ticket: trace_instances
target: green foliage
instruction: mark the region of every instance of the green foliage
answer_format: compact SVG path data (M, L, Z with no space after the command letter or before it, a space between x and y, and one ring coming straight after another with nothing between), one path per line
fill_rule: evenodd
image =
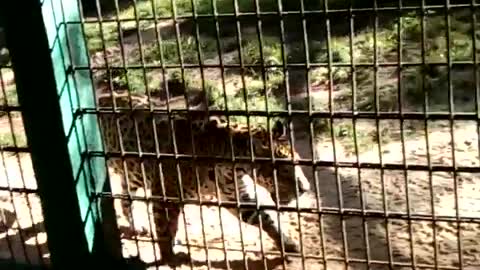
M263 37L262 43L262 47L260 47L260 42L256 36L251 36L249 37L245 37L242 41L242 59L244 64L255 65L260 65L262 62L266 65L282 65L283 61L282 60L281 44L279 39L272 37ZM263 55L263 60L260 53L262 49ZM236 57L237 62L239 62L237 55Z
M212 104L211 108L222 110L228 109L229 110L246 110L248 105L248 111L267 111L267 103L268 105L268 111L276 111L283 110L283 105L271 94L263 95L263 86L259 86L256 82L248 86L245 93L242 88L235 92L227 93L226 94L211 83L207 83L207 91ZM256 126L260 126L267 127L267 117L259 116L251 116L249 119L251 125ZM232 116L228 119L233 123L247 124L247 117L243 116ZM271 118L272 122L278 118Z
M161 48L165 65L180 64L182 59L184 64L198 64L198 57L197 42L195 38L191 36L181 37L178 41L174 38L166 40L162 40L161 44ZM161 56L157 41L144 46L144 53L145 61L151 63L160 64ZM207 59L216 54L217 50L216 43L211 39L205 39L207 38L199 40L202 57L203 60ZM138 56L139 52L134 53ZM181 54L182 58L180 58Z
M103 44L105 44L105 48L113 47L114 46L118 46L119 42L118 41L118 28L116 23L102 23L102 28L98 22L93 23L84 23L85 37L86 37L88 50L92 53L103 49ZM101 35L103 30L103 36Z

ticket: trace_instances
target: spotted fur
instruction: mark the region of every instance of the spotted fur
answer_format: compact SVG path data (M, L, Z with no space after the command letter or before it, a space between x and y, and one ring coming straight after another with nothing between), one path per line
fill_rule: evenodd
M298 158L297 152L292 151L282 125L278 121L271 134L263 128L252 128L249 133L248 127L241 125L230 126L216 118L206 118L200 117L193 120L186 117L180 117L170 120L166 117L157 115L153 116L146 110L137 110L120 115L102 114L100 118L106 150L110 152L131 152L165 154L170 154L170 158L143 158L130 157L123 160L119 158L109 160L109 165L115 170L122 173L126 171L124 176L129 181L122 181L122 189L131 193L144 189L147 195L153 195L171 199L207 199L218 193L218 200L226 201L256 202L261 205L272 205L276 194L273 175L274 169L272 162L236 162L234 167L230 161L233 152L235 157L251 157L251 148L255 157L271 157L272 153L277 158ZM153 210L155 233L160 245L162 260L171 265L184 260L173 252L173 245L178 226L179 206L167 209L157 200L153 200ZM294 252L298 250L298 245L288 235L282 234L276 216L272 211L264 211L244 210L241 216L242 221L258 226L261 218L264 229L276 242L279 247L283 244L286 251ZM309 183L299 166L285 164L276 166L279 190L294 191L297 186L301 193L310 189ZM130 99L129 95L116 95L113 100L109 94L99 98L99 107L111 107L114 99L117 107L123 108L148 109L149 105L145 97L137 96ZM215 160L199 158L194 163L189 159L181 159L176 163L173 153L180 155L195 155L217 157ZM130 205L126 199L123 208L123 214L130 217ZM228 209L237 215L241 214L234 209ZM270 134L273 142L270 148Z

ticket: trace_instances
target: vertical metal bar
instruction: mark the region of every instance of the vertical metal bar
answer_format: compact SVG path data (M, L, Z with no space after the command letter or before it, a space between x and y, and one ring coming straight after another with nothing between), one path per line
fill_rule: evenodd
M356 158L357 174L359 186L360 205L362 212L362 225L364 237L365 252L366 264L370 265L371 256L370 254L369 237L369 233L367 220L365 216L366 214L366 207L364 198L363 183L361 175L361 169L359 168L360 160L360 152L358 144L357 131L357 119L352 117L352 125L354 145L354 149ZM352 113L357 113L357 106L356 101L357 95L356 90L357 86L356 81L356 73L354 51L354 20L352 10L352 0L351 0L349 7L349 43L351 71L352 74L350 83L352 88L352 101L351 106Z
M142 182L144 191L143 193L145 201L147 207L147 212L145 216L147 217L149 221L150 229L152 229L150 222L149 206L147 198L147 190L148 182L145 172L145 161L142 159L143 151L141 144L139 125L138 121L135 117L135 112L131 112L133 116L132 115L133 124L134 122L135 135L137 143L138 156L138 160L140 167L142 178ZM136 246L137 244L138 257L141 253L138 243L138 236L139 235L135 234ZM134 225L133 207L130 208L132 216L132 222ZM140 119L143 125L148 124L142 119ZM151 230L151 234L153 237L153 233ZM152 102L147 102L150 104ZM133 206L133 201L131 205ZM136 227L133 225L134 229ZM134 230L135 232L138 230ZM154 249L155 251L155 246Z
M373 5L374 16L373 39L373 46L374 51L373 55L374 65L374 78L373 82L374 98L374 109L376 116L375 123L376 135L376 139L378 143L378 149L379 163L383 168L382 142L382 137L380 132L379 117L380 116L379 111L380 108L378 90L378 46L377 42L378 22L378 5L377 0L374 0ZM386 233L387 248L389 261L389 266L392 270L393 266L393 256L391 246L390 232L389 228L388 211L387 197L385 183L385 178L384 176L385 172L382 167L380 170L380 174L382 190L382 204L384 211L385 218L384 221Z
M321 208L321 197L319 181L317 171L317 166L313 165L311 169L314 178L315 190L315 200L317 208L319 212L318 217L318 224L320 231L321 252L321 256L323 263L323 269L327 269L327 260L326 255L324 234L323 225L323 216ZM314 127L313 121L319 119L325 119L323 118L313 118L312 114L312 110L310 94L311 90L308 75L307 79L307 87L308 107L307 111L308 115L309 125L309 134L310 138L309 143L312 156L312 161L317 161L318 157L317 158L316 143L314 137L315 132ZM310 64L309 54L307 60ZM310 69L306 72L308 74ZM352 19L351 15L349 19Z
M204 90L205 96L205 101L204 99L205 105L206 115L209 115L208 100L208 94L206 91L205 78L203 62L203 57L200 42L200 34L197 10L196 4L196 0L191 0L192 9L193 17L193 22L195 26L195 37L197 53L200 72L202 87L203 92Z
M175 26L175 34L177 47L177 51L179 56L179 60L181 68L182 83L186 84L185 83L185 68L183 60L183 54L182 49L180 43L180 33L177 15L175 0L169 0L172 8L172 19ZM176 143L176 130L172 121L172 137L174 144L174 153L178 178L177 187L179 196L182 203L185 201L185 196L183 190L183 181L181 173L181 169L179 164L178 155L178 146ZM184 223L185 234L187 242L188 255L191 256L189 239L188 236L187 223L185 215L184 207L181 207L181 211ZM187 94L187 91L184 91L184 99L185 97L187 116L190 121L189 109L190 107ZM193 263L190 259L190 265L193 270ZM193 147L193 134L191 134L192 145ZM192 130L191 120L190 123L190 129ZM193 149L193 155L195 152ZM173 119L170 120L173 121Z
M250 162L253 164L254 157L253 152L252 133L251 135L250 120L248 106L247 91L245 77L245 68L243 58L242 47L242 43L241 26L239 18L239 9L237 0L233 0L234 12L236 31L237 43L237 47L240 66L242 85L243 96L245 104L245 112L247 115L246 119L247 121L247 125L249 137ZM246 270L248 269L248 265L246 260L246 256L245 245L243 237L241 238L242 244L242 249L244 257L244 265ZM260 224L259 226L261 230L262 224L262 219L259 220ZM239 220L240 229L242 227L240 219ZM256 185L256 180L254 177L254 181ZM236 175L234 172L234 176L236 179ZM255 188L255 195L257 192ZM241 209L236 209L239 211ZM238 185L235 187L238 188Z
M85 20L83 12L82 1L77 1L77 8L79 12L81 32L82 36L84 37L86 36L85 25ZM88 65L89 71L89 77L91 84L92 89L94 89L93 76L93 72L91 72L92 65L90 59L90 57L86 57L87 67ZM95 108L98 108L96 91L92 91L93 98L94 100ZM83 45L88 51L88 46L86 37L83 40ZM101 124L98 118L97 119L97 124Z
M308 101L311 106L312 95L311 97L310 78L310 72L311 68L310 63L309 46L308 33L306 24L305 11L305 2L302 0L300 0L300 13L302 24L303 40L306 65L305 68L305 78L307 90L307 95ZM299 237L300 249L302 268L306 270L305 259L305 253L303 241L302 220L300 212L299 199L299 188L298 183L299 182L295 181L295 189L296 207L297 217L299 222L298 226L299 232ZM295 148L295 138L291 115L290 115L288 119L289 127L289 136L291 148L291 154L293 158L293 152ZM312 122L312 119L309 119L309 122ZM312 153L315 150L311 149Z
M139 48L139 51L142 69L142 73L144 78L145 90L147 95L147 99L149 104L150 109L152 109L151 95L149 90L147 77L145 65L145 60L142 43L143 44L142 34L140 32L140 24L138 16L137 5L137 0L133 0L133 4L134 14L136 26L136 31Z
M107 79L109 88L109 91L111 95L112 101L112 109L116 110L115 109L116 100L113 95L113 83L111 79L112 75L107 55L107 52L105 44L105 38L103 30L103 18L100 6L99 0L94 0L96 1L96 5L97 19L99 27L101 44L102 44L102 50L103 56L105 63L105 67L107 75ZM127 74L124 75L128 78Z
M223 94L223 100L225 105L225 109L227 121L227 128L230 128L230 117L228 114L228 103L226 91L225 75L225 71L223 61L223 56L222 49L220 41L220 31L218 19L218 13L215 0L211 0L210 2L212 10L214 22L215 22L215 33L216 41L218 52L219 62L221 73L222 86ZM227 251L224 231L223 226L221 210L220 204L220 200L217 200L219 206L217 206L221 230L221 234L224 257L226 264L227 269L231 268L228 257L228 253ZM237 191L236 198L237 208L239 205L238 187L236 171L234 168L234 152L232 135L229 132L229 141L233 174L235 190ZM216 190L215 194L218 199L219 197L219 192L218 188L219 186L218 179L215 172L215 182ZM240 236L242 240L243 238L242 230L240 226ZM245 256L243 256L244 262L245 264ZM244 250L242 250L244 255Z
M345 216L343 215L344 207L341 180L339 175L337 159L336 143L334 131L333 104L333 98L332 65L331 40L330 17L329 19L328 1L324 1L323 9L325 18L325 24L327 36L326 40L328 61L329 90L328 101L328 106L330 125L330 136L332 140L333 155L334 169L335 178L338 197L338 202L339 212L343 214L340 215L341 222L342 238L342 244L344 255L344 261L345 267L349 268L349 257L347 239L347 235L345 221Z
M478 68L477 45L476 46L477 39L476 35L477 31L477 20L475 4L475 0L472 0L470 9L471 13L471 17L472 29L471 33L472 43L472 48L473 66L475 89L475 109L477 116L478 120L480 117L480 93ZM477 134L477 138L480 138L480 121L477 121L477 129L476 127ZM480 139L478 139L478 145L477 143L479 157L480 155Z
M280 34L281 49L283 72L283 81L285 88L285 97L287 104L287 110L290 120L291 118L291 111L292 111L290 90L289 81L288 61L286 45L285 34L285 30L283 14L283 6L281 0L277 0L278 14L279 18ZM276 198L277 211L279 210L278 205L279 207L279 193L277 188L276 190ZM282 259L285 255L285 249L283 244L280 248ZM276 176L276 171L274 171L274 183L278 188L278 180ZM284 270L287 269L285 260L282 261L282 266ZM269 142L272 143L271 137ZM280 219L278 216L278 220L280 223ZM271 153L272 158L274 153Z
M120 16L120 12L118 0L114 0L115 10L115 20L117 23L117 31L119 39L119 43L121 58L121 63L123 70L125 73L125 80L127 87L128 91L129 104L130 108L133 108L131 93L130 80L129 80L127 63L126 59L125 50L124 39L123 34L121 30ZM113 95L112 90L113 92L113 85L111 82L111 72L108 68L108 66L106 66L107 70L109 85L112 88L108 89L111 91L111 95ZM102 36L102 44L104 44L103 35Z
M268 96L266 86L267 82L266 77L266 72L264 59L263 48L263 35L261 18L260 11L259 0L254 0L256 20L256 27L257 37L259 44L259 51L261 70L261 74L263 86L263 90L265 97L265 109L267 114L267 118L266 125L268 131L270 131L270 119L268 101ZM257 179L256 175L255 170L253 170L255 187L255 198L256 204L258 209L259 204L257 190ZM261 248L262 258L264 265L264 269L268 268L267 262L266 260L263 241L261 241ZM262 218L259 218L259 229L260 239L263 239ZM270 140L270 151L272 154L272 145ZM274 184L274 189L278 189L275 182ZM278 212L277 213L277 219L280 223ZM276 171L274 168L274 178L276 177L275 172ZM284 237L280 236L282 244L283 242L282 238ZM281 232L281 226L279 226L280 230ZM271 136L268 137L271 139ZM271 160L274 162L274 159ZM253 158L252 163L253 165ZM253 144L252 147L253 150ZM270 156L273 157L273 155Z
M427 158L428 174L430 198L430 205L433 222L432 226L434 257L434 263L435 269L438 269L438 251L437 230L434 189L432 166L430 152L429 125L428 117L429 111L429 104L430 100L428 91L426 89L426 76L422 71L421 82L422 92L424 95L423 107L424 119L423 123L424 125L425 141L425 145L427 153L426 158ZM426 35L426 16L425 18L426 10L426 5L425 0L422 0L421 6L422 10L421 15L421 55L422 67L423 69L427 68L426 59L426 54L427 50L426 43L427 38ZM415 258L412 258L414 267L416 263ZM412 234L410 238L413 243Z
M455 110L454 105L454 94L453 90L451 68L452 70L451 40L451 35L450 30L451 26L450 9L450 5L449 0L445 0L445 11L446 33L447 64L448 66L447 76L448 88L448 95L449 107L448 105L450 119L449 120L449 125L451 136L451 141L450 145L452 153L453 181L454 179L454 194L456 217L457 241L458 254L459 264L460 269L463 269L463 256L462 239L461 228L459 219L460 219L459 201L458 192L458 179L455 149L454 121L453 116Z
M158 48L160 58L160 62L162 74L162 80L164 88L166 95L166 104L168 123L169 127L169 131L175 130L172 123L171 119L170 96L167 80L166 70L165 65L165 61L162 48L161 34L159 30L158 23L156 0L152 0L153 17L155 25L155 32L156 44ZM162 163L157 161L157 165L159 173L159 179L155 179L152 181L160 181L160 185L162 192L160 195L164 204L167 200L166 194L165 179L162 168ZM162 155L161 150L158 139L154 139L157 159ZM155 117L152 117L152 126L154 138L158 138ZM172 143L175 148L175 136L172 136ZM188 236L185 230L185 236L188 242ZM159 267L157 260L155 263L157 268ZM155 241L152 241L152 244L155 248Z
M164 88L166 95L166 105L168 121L169 129L167 132L172 132L172 147L176 149L176 140L174 134L175 128L173 124L170 105L170 96L165 65L165 60L162 48L162 40L158 25L157 6L157 2L154 0L152 0L153 17L155 25L155 32L156 42L158 49L159 53L160 63L162 74L162 80ZM162 196L162 201L166 206L167 198L165 183L165 178L163 174L162 163L158 162L157 164L159 173L159 179L155 179L154 181L160 181L160 186L162 191L161 198ZM161 150L158 139L154 139L155 144L157 159L162 155ZM155 117L152 117L152 126L154 138L158 138ZM188 245L188 236L185 230L185 235ZM155 262L157 268L159 267L158 262ZM177 154L176 150L173 152ZM155 246L155 243L152 244Z
M61 116L62 109L58 101L56 82L48 39L45 27L41 4L37 1L31 0L18 2L14 1L6 3L8 12L2 14L6 22L5 34L13 68L15 72L19 102L23 109L23 117L27 138L32 154L33 167L38 180L38 187L45 219L45 228L49 237L48 245L51 252L52 264L58 268L71 268L71 262L76 262L78 267L89 267L90 261L90 249L82 221L78 195L75 189L75 180L72 172L73 168L70 159L70 155ZM70 211L62 211L59 205L66 207ZM42 91L38 91L38 85L42 85ZM25 36L26 31L31 34Z
M133 5L136 28L137 39L138 41L141 64L142 68L142 72L144 80L145 90L147 97L148 104L150 112L153 110L153 103L151 99L151 95L149 87L148 82L145 63L145 58L142 45L143 43L142 35L140 32L140 25L137 7L137 1L133 0ZM149 200L147 200L147 187L149 179L147 179L145 171L144 161L142 159L140 163L144 188L144 196L147 207L147 216L149 221L150 233L152 237L152 245L154 252L155 261L157 261L156 250L156 246L153 240L153 227L150 221ZM138 128L138 122L134 117L135 129L135 133L137 141L137 145L139 153L139 158L141 158L143 151L141 145L140 132ZM125 66L125 61L123 51L123 36L120 32L118 28L121 42L122 54L123 65ZM155 121L152 118L152 130L154 135L156 135ZM128 95L130 99L130 105L132 109L131 90L129 86ZM127 71L125 75L128 85L128 70L124 69ZM142 119L143 125L147 125L146 119ZM118 0L115 0L116 10L118 7ZM153 136L154 140L157 146L157 137ZM150 187L153 188L153 183L150 183ZM117 20L119 16L117 9ZM157 179L150 179L150 181L154 181ZM140 255L140 250L138 250L138 254ZM120 27L118 21L118 27ZM146 116L144 113L142 116Z
M207 117L209 116L208 107L209 104L208 99L208 94L206 90L205 83L205 77L203 65L203 57L200 44L200 36L198 22L198 17L195 0L191 0L190 2L192 6L193 22L195 26L195 36L197 53L200 72L202 87L202 91L205 93L204 98L205 106L202 107L205 108ZM204 207L200 206L200 216L202 225L202 229L203 243L205 247L205 251L207 264L208 269L211 269L211 264L209 256L208 245L206 238L205 228L204 221L203 212L203 208ZM197 193L200 203L203 199L200 190L200 179L198 171L198 167L194 164L195 172L195 179L197 186ZM192 135L192 146L194 158L195 163L195 140Z
M402 49L403 45L402 40L402 25L403 19L401 15L402 5L402 0L398 0L398 9L399 21L397 29L397 37L398 35L397 44L397 65L398 63L397 72L397 98L399 114L402 115L403 113L403 109L404 99L402 93L403 86L401 76L403 69L403 53ZM408 175L408 170L404 170L403 173L405 189L407 220L410 239L409 243L410 245L410 254L412 261L412 267L415 268L416 267L415 252L412 223L410 204L410 197ZM404 131L404 119L400 117L400 136L402 151L402 162L405 167L407 165L406 156L405 136Z
M117 115L125 116L124 113L126 112L113 112L113 116L115 119L115 124L116 132L118 136L118 140L120 148L121 160L122 164L122 168L125 184L126 182L128 200L130 201L129 213L130 217L129 221L133 222L131 225L133 228L134 233L136 229L133 213L132 204L133 202L131 196L131 181L128 174L128 168L126 160L125 155L126 150L125 149L121 126L119 116ZM140 254L140 250L138 241L138 237L135 233L135 243L137 250L138 254ZM114 102L112 103L115 111L116 111L117 107L115 100L113 97ZM133 158L132 156L127 158Z

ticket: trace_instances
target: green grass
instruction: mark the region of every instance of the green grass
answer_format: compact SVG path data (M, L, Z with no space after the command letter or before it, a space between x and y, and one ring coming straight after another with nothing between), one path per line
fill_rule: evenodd
M118 29L117 23L102 23L102 28L98 22L93 23L85 23L84 25L85 33L85 37L87 41L87 47L90 53L94 53L103 49L103 44L105 44L105 47L108 48L112 47L119 46ZM101 35L103 30L103 36Z
M194 37L183 37L177 45L176 39L164 40L161 44L161 50L156 42L147 44L142 48L144 58L146 65L150 64L161 65L161 52L163 55L164 65L180 65L182 60L184 64L198 64L199 62L196 41ZM133 92L146 92L144 71L141 69L135 69L127 68L127 71L119 70L112 72L112 81L115 87L119 89L129 89ZM163 88L163 78L161 69L145 68L146 77L146 81L150 91L158 91ZM209 59L216 55L217 48L215 42L209 39L200 39L200 49L202 53L202 60ZM141 64L140 52L139 48L135 48L126 56L127 64ZM118 55L113 58L112 64L121 66L121 57ZM170 79L173 69L167 69L167 80ZM179 43L182 55L181 59L178 49Z
M247 84L245 95L242 89L238 89L238 91L230 92L225 94L223 90L219 88L215 82L210 80L205 80L205 88L209 101L211 109L226 110L246 110L248 105L248 110L261 111L267 111L267 107L264 92L263 82L256 80L250 80ZM284 106L279 100L274 97L272 92L267 93L268 111L278 111L284 109ZM267 118L262 116L250 116L250 124L257 126L261 126L266 127L267 121L266 123ZM196 90L202 89L201 81L193 80L187 77L185 83L187 89ZM247 117L241 116L231 116L230 119L231 123L246 124L247 122ZM274 121L278 118L272 118L271 121Z

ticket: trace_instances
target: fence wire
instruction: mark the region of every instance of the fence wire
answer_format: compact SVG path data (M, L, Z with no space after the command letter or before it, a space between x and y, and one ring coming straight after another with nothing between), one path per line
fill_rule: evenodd
M178 220L179 231L175 236L175 250L190 257L183 267L217 269L272 269L276 267L302 269L475 269L480 267L480 193L478 189L480 168L478 54L477 48L479 3L475 1L356 1L192 0L100 1L84 1L82 20L73 24L82 24L91 58L88 66L75 66L74 70L90 70L95 81L98 105L94 108L83 108L78 114L95 114L102 120L106 151L89 152L91 157L106 157L118 171L111 170L112 193L98 193L97 198L116 198L118 215L126 220L120 220L125 257L136 256L158 266L165 255L165 246L154 239L155 224L149 214L163 216L153 204L161 205L170 226ZM232 154L239 143L234 131L204 145L201 137L192 136L193 120L182 126L175 119L203 119L204 114L225 116L227 126L244 125L248 139L239 156ZM202 175L201 166L245 164L254 170L246 172L255 182L272 183L266 187L254 185L257 195L249 202L242 201L237 181L239 171L235 170L230 185L215 171L213 176ZM278 221L284 236L292 238L299 246L298 252L288 252L286 242L279 243L259 225L244 222L230 210L246 213L279 212ZM271 131L266 138L271 146L277 143L274 131L277 119L283 123L292 152L283 159L270 147L270 154L256 157L258 142L254 132L259 126ZM301 181L289 182L283 170L292 165L301 167L311 186L308 192L300 194ZM130 190L142 185L162 186L163 192L118 192L122 183ZM135 207L123 213L119 202L131 202ZM220 196L226 184L236 196ZM261 174L270 168L274 174ZM167 194L173 187L175 196Z
M35 176L33 172L32 163L23 125L22 112L18 102L15 79L3 33L3 26L0 25L0 265L7 268L25 266L39 266L44 267L50 265L47 238L43 224L43 217Z

